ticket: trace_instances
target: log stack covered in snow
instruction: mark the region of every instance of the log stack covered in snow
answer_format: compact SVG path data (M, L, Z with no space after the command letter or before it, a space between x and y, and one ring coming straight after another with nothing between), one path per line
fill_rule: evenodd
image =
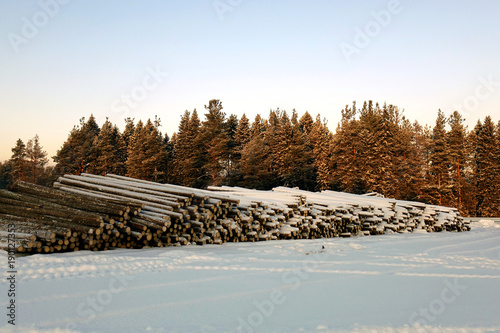
M141 248L147 246L158 246L223 243L228 242L340 237L398 232L464 231L471 229L463 220L456 209L384 198L373 195L358 195L329 191L317 193L282 187L267 191L250 190L236 187L211 187L207 190L195 189L176 185L162 184L115 175L101 176L84 174L61 176L52 189L18 181L10 191L0 190L0 248L6 249L8 226L15 225L16 250L20 252L41 253L81 250L103 250L111 248Z

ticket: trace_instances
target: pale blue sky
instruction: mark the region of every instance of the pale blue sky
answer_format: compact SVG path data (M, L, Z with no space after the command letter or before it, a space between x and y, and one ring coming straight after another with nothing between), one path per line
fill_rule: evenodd
M399 105L409 119L433 125L439 107L448 114L460 104L470 103L461 110L470 126L489 114L497 121L500 117L500 1L417 1L401 0L383 27L372 14L387 10L395 1L271 1L267 0L139 1L65 0L66 4L44 8L57 0L24 1L0 0L0 161L10 158L12 148L19 137L25 141L37 134L50 156L54 155L78 120L93 113L101 125L106 116L123 128L123 119L126 115L144 120L157 114L162 120L162 130L170 135L176 130L182 112L196 108L201 116L209 99L221 99L226 113L241 116L244 112L252 119L258 113L267 116L270 109L295 109L301 114L307 110L314 116L318 113L327 118L334 131L342 108L353 101L371 100ZM134 93L141 98L126 114L120 97ZM342 43L357 47L359 52L347 60L341 49ZM372 32L366 46L355 42L358 30ZM156 69L168 74L158 81L153 80L150 73ZM216 3L231 7L220 16L215 7ZM26 25L38 25L37 32L29 31ZM144 90L144 79L150 90Z

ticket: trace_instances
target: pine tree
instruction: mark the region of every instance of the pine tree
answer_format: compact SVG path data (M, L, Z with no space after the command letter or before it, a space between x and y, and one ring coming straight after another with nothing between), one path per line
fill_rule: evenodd
M18 139L15 147L11 149L12 153L13 153L11 158L12 164L12 180L15 181L19 180L24 181L26 180L26 146L22 140Z
M448 134L449 157L450 163L450 171L451 188L452 192L451 196L451 200L449 204L459 209L462 214L466 214L463 205L463 191L466 186L465 181L465 161L467 153L466 148L466 129L463 124L465 121L457 110L449 117L448 122L451 128Z
M27 170L29 175L28 179L30 182L38 184L40 179L43 174L45 166L48 163L47 154L40 145L39 141L39 137L37 134L33 139L29 140L26 146Z
M475 129L474 158L474 177L476 190L475 207L475 216L488 217L498 215L499 211L499 198L500 194L498 190L498 182L500 170L498 162L498 143L496 133L495 126L490 116L487 116L482 124L479 121Z
M433 129L430 148L430 165L427 182L426 191L426 198L430 203L442 205L447 204L451 192L451 188L449 174L449 169L450 165L449 160L449 150L447 140L447 135L445 127L446 123L446 118L443 112L439 109L435 127Z

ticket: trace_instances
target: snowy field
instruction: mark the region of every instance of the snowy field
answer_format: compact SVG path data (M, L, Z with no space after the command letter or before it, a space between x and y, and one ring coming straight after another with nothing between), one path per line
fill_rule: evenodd
M9 285L6 278L2 279L0 303L3 312L0 332L348 332L500 332L500 225L488 220L472 223L472 231L460 233L434 233L396 234L363 237L228 244L98 252L83 252L17 257L16 296L16 326L9 325L7 291ZM6 264L7 260L5 252L1 252Z

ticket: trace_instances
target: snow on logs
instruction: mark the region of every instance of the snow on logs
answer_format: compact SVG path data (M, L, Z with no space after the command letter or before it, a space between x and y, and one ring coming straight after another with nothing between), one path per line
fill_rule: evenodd
M11 191L0 190L0 248L6 250L11 226L15 226L15 240L17 252L40 253L83 250L104 250L112 248L135 248L195 244L221 244L225 242L258 241L284 239L306 239L368 235L398 232L466 231L471 229L454 208L383 198L374 193L359 195L331 191L309 192L291 188L279 187L269 191L252 190L236 187L209 187L207 191L175 185L162 184L115 175L100 176L89 174L66 175L58 179L53 189L19 181L12 186Z

